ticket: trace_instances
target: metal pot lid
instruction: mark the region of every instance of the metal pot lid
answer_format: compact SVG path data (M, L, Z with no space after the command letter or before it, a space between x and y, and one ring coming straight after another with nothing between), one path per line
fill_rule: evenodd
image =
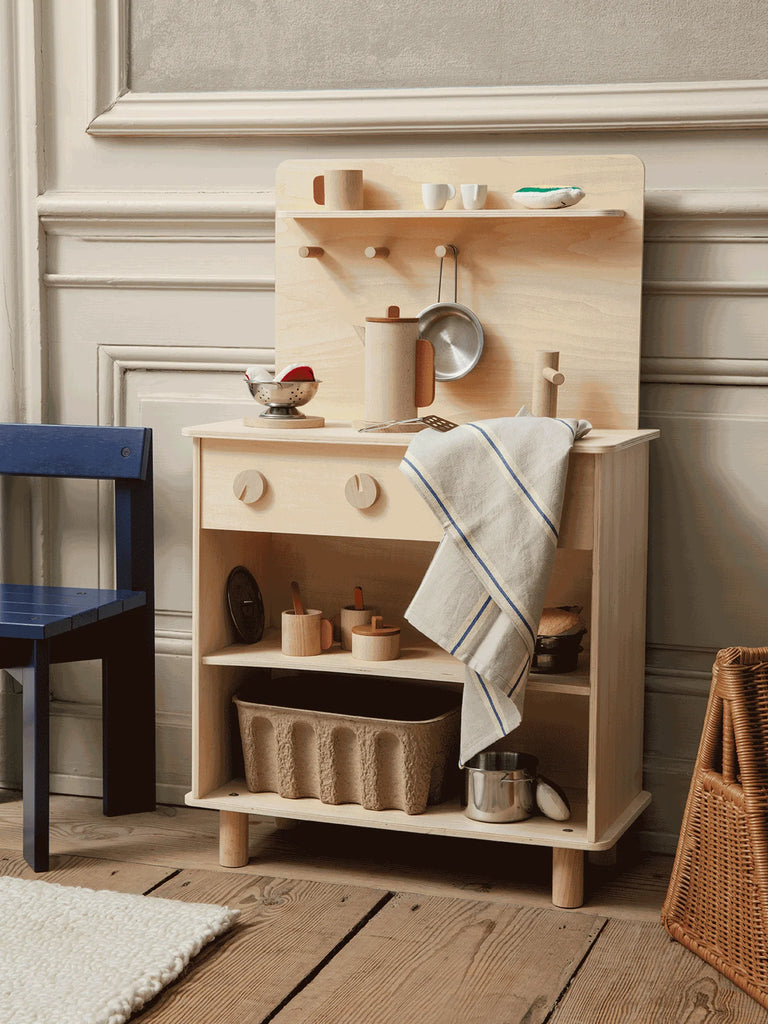
M256 580L245 566L237 566L230 572L226 586L226 596L229 613L236 632L242 642L249 644L258 642L263 636L265 621L263 599Z
M484 347L484 332L479 320L471 310L456 303L435 303L423 310L419 317L419 336L431 342L434 349L435 379L440 381L457 380L467 375L478 363Z

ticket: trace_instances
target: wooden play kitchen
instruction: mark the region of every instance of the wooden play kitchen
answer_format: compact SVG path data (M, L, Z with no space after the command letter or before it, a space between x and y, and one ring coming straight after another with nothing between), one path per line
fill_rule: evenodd
M544 846L553 850L553 903L568 907L582 904L584 852L610 849L649 803L641 778L644 669L648 443L659 431L637 429L644 177L642 163L630 155L288 162L278 169L276 193L276 365L308 364L319 384L310 409L325 425L306 429L252 426L238 420L187 428L195 444L194 753L190 804L220 810L221 864L246 864L248 814ZM431 412L454 423L515 415L524 404L538 413L589 419L594 429L572 447L556 560L545 602L549 607L579 606L586 631L575 671L530 674L522 726L493 748L528 751L567 794L572 814L566 822L535 815L517 823L491 823L467 818L457 795L412 815L401 809L370 810L353 802L333 803L248 789L232 697L247 686L272 687L287 673L321 672L350 677L360 689L384 678L394 696L416 682L461 690L465 665L418 634L403 617L442 537L437 522L398 468L413 433L364 431L375 411L365 404L373 386L355 324L400 329L404 319L412 358L402 390L396 372L386 374L387 386L414 396L415 408L377 407L383 421ZM426 362L415 354L418 318L434 300L438 253L452 245L460 255L460 296L482 325L485 346L475 366L461 377L436 380L434 404L424 410ZM360 584L384 626L399 627L399 656L371 662L336 644L315 654L285 653L280 629L290 582L297 579L323 619L337 616ZM222 594L234 566L245 566L258 581L264 608L264 637L251 645L238 640ZM314 202L316 180L332 170L362 170L363 208L332 209ZM585 197L566 209L527 209L513 199L521 187L580 186ZM424 210L420 190L424 182L454 182L457 195L441 210ZM483 209L462 209L459 183L488 182ZM394 651L392 636L367 638ZM284 740L301 752L300 730Z

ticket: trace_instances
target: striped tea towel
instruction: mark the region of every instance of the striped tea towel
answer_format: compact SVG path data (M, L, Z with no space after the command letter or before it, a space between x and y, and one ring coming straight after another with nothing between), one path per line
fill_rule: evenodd
M533 417L525 408L515 417L468 423L446 433L429 430L418 433L410 444L400 467L440 522L445 534L404 617L425 635L466 664L461 733L461 764L516 728L521 722L525 685L532 660L537 630L555 554L570 450L574 441L592 429L588 421Z

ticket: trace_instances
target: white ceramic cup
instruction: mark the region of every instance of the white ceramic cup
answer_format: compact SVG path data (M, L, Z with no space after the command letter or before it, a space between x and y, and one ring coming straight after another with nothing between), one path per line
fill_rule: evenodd
M483 208L487 197L487 185L483 184L461 184L460 188L463 207L468 210L478 210Z
M447 201L454 198L456 194L456 190L453 185L444 183L424 183L422 186L422 199L425 209L432 210L439 210L443 209Z

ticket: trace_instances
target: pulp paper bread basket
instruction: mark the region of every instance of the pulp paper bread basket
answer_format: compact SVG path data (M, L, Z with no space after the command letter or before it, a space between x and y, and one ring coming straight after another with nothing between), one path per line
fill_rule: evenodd
M460 695L436 687L405 683L395 686L388 680L302 673L301 677L291 677L241 690L233 699L237 708L247 788L254 792L276 792L284 798L314 797L327 804L357 803L369 810L400 809L409 814L421 814L429 804L442 802L458 788L458 755Z
M666 900L662 909L662 923L671 936L708 962L763 1005L768 1007L768 648L732 648L717 653L703 732L684 815L682 828Z

